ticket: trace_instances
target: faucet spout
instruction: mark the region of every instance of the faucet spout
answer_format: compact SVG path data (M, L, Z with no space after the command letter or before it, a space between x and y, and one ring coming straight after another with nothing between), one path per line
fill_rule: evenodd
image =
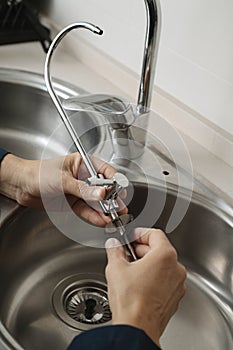
M142 66L141 77L138 94L137 105L138 115L146 112L150 106L154 80L155 74L155 69L157 60L158 50L158 44L160 36L161 28L161 8L159 0L144 0L146 8L147 22L144 49L143 63Z
M143 153L146 142L146 131L148 127L148 114L150 107L154 81L155 72L161 28L161 15L160 0L144 0L146 9L147 22L141 75L136 108L130 103L118 97L102 94L87 94L83 96L79 96L63 101L63 106L66 110L77 111L89 111L91 110L99 112L106 117L108 121L114 150L115 159L125 158L130 159L134 159L138 157Z
M81 142L81 141L69 119L67 114L64 110L60 101L52 85L52 81L50 71L50 66L52 57L55 50L61 41L68 33L74 29L78 29L83 28L88 30L96 34L100 35L104 34L103 33L102 29L90 23L82 22L74 23L64 28L55 38L51 44L49 48L48 52L46 56L44 71L45 83L49 94L67 130L71 137L85 164L91 176L96 176L98 175L86 151Z

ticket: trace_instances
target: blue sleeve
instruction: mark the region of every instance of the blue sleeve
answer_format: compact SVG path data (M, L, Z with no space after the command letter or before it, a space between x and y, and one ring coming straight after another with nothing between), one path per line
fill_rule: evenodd
M145 333L145 332L137 328L126 325L114 325L112 326L106 326L93 329L82 333L75 338L67 350L120 350L161 350Z
M1 162L6 155L10 153L10 152L5 150L1 148L0 149L0 164Z

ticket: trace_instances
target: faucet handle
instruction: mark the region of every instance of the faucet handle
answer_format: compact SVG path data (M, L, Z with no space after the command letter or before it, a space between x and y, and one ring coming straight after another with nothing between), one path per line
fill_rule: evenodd
M122 100L122 98L111 95L103 94L83 94L77 96L66 99L64 99L62 105L65 110L74 111L79 111L98 112L104 116L108 119L109 123L113 129L122 129L129 127L134 122L136 113L134 111L133 106L130 102Z
M115 113L121 114L126 112L130 108L130 104L126 101L123 101L122 99L115 96L104 94L82 94L77 96L64 99L63 103L63 107L67 110L79 111L81 106L86 109L92 107L97 108L95 109L105 114L117 114Z

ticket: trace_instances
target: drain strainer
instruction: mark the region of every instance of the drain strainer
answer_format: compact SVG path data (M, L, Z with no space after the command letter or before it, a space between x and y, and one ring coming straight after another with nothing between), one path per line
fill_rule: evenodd
M80 290L76 291L69 296L65 304L66 309L69 316L76 321L85 323L90 324L101 324L107 322L111 319L111 312L109 306L109 304L106 293L103 293L103 291L98 290L95 288L81 288Z
M53 296L53 306L59 318L67 324L80 330L86 330L99 325L111 323L111 314L107 294L107 287L102 275L87 275L80 274L78 275L72 276L62 281L56 286Z

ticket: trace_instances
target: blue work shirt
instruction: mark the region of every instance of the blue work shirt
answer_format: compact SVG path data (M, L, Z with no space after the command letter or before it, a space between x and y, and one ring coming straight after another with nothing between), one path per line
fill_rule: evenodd
M144 331L134 327L126 325L114 325L110 326L105 326L93 329L82 333L74 338L67 350L160 350L160 348L148 337Z
M10 153L10 152L5 150L1 148L0 149L0 163L1 161L6 155Z

